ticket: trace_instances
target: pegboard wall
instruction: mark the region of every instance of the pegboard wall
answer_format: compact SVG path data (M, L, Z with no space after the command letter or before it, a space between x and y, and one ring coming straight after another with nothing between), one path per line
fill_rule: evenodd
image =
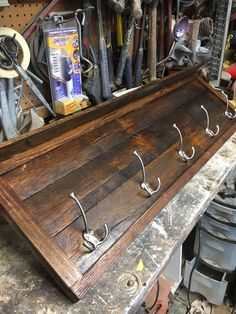
M21 33L24 29L37 14L42 10L44 6L51 2L47 0L39 0L35 1L31 0L15 0L9 1L10 5L9 7L0 8L0 27L9 27ZM24 83L23 95L21 103L22 108L27 109L33 106L37 108L37 113L42 117L46 117L48 114L47 110L43 107L37 98ZM58 4L52 11L61 11L74 10L80 7L83 2L79 0L75 1L67 1L61 0Z
M33 18L33 16L40 12L45 5L49 1L39 1L35 2L31 1L10 1L10 6L4 8L0 10L1 18L1 26L8 27L10 27L20 32L24 29L24 27L28 25L29 21Z

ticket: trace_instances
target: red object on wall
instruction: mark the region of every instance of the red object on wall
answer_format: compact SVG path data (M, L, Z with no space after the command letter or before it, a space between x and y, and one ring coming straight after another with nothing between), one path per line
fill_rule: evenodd
M231 65L226 69L225 68L225 72L229 73L234 81L235 79L236 81L236 63L234 63Z

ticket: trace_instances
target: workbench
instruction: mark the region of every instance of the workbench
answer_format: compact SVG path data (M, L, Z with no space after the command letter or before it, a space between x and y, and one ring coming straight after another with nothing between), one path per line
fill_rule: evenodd
M99 281L89 290L83 299L74 304L67 298L49 276L32 254L25 242L6 224L0 225L0 313L7 313L117 313L134 313L158 277L162 272L177 248L182 244L220 188L223 181L236 165L236 132L224 144L211 158L175 196L161 212L146 227L108 270L101 276ZM144 268L138 272L137 266L141 258Z

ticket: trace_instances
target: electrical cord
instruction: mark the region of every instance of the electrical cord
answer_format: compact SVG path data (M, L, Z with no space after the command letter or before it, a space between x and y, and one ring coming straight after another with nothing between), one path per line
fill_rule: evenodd
M160 284L158 280L157 281L157 291L156 295L155 300L151 306L149 307L147 307L145 301L142 305L145 309L145 313L149 313L153 310L156 305L159 298L160 286ZM158 313L158 309L155 313L156 314Z
M190 296L190 292L191 284L193 273L200 259L200 233L202 228L201 223L201 222L199 219L198 226L198 249L196 257L195 262L190 273L188 286L187 291L187 297L188 307L186 313L186 314L190 313L191 307Z

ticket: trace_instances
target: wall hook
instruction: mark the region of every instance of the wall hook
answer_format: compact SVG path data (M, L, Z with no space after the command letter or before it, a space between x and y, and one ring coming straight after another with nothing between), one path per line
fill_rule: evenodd
M202 105L201 104L201 108L205 111L207 119L207 125L205 130L207 134L211 137L216 137L214 136L218 135L219 131L219 127L220 126L216 125L216 132L214 132L214 131L210 129L210 125L209 114L206 108Z
M109 233L109 230L107 224L104 224L104 232L105 234L103 238L99 240L95 235L93 230L89 229L88 226L87 218L82 206L78 199L76 197L74 192L72 192L69 196L69 198L73 199L76 203L80 209L82 214L85 230L84 229L83 236L84 240L85 240L83 244L85 247L91 251L95 251L99 245L100 246L107 238Z
M191 160L194 157L195 153L195 149L192 145L192 154L193 155L189 156L184 152L183 145L183 138L182 134L180 130L174 122L173 127L178 131L180 139L180 145L181 143L180 150L178 152L179 157L183 159L185 161Z
M234 114L230 112L229 108L229 104L228 95L221 89L217 88L215 88L223 94L226 99L226 104L227 104L225 112L225 116L230 119L232 119L236 118L236 110L234 110Z
M146 182L146 176L144 164L141 157L140 156L137 151L134 151L133 154L134 155L137 157L140 162L142 171L143 178L141 183L140 185L142 189L146 191L149 195L150 196L151 196L156 193L157 193L161 186L161 182L159 177L158 176L157 181L158 185L156 189L154 190L150 187L149 183Z

